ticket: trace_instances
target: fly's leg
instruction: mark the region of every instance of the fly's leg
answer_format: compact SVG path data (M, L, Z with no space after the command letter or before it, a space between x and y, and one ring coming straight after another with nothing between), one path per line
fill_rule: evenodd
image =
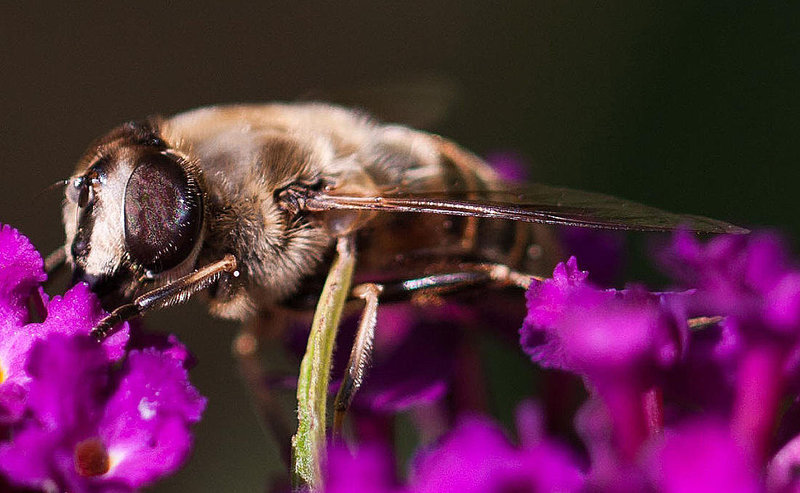
M469 264L460 266L465 270L438 274L383 284L367 283L356 286L351 293L351 297L365 300L365 306L360 319L355 339L341 385L334 402L334 415L333 430L334 436L339 436L343 426L345 415L362 383L370 364L377 321L377 311L379 299L386 301L397 301L409 298L417 292L449 293L483 285L516 286L526 289L534 277L515 271L504 265L496 264Z
M365 300L365 306L360 319L355 339L342 382L334 402L334 415L333 430L334 436L339 436L341 432L345 415L347 410L351 404L354 396L362 384L364 375L368 368L370 363L377 321L378 298L383 289L383 285L370 283L357 286L352 291L353 296Z
M194 294L206 288L219 278L222 273L227 272L236 275L237 261L233 255L227 254L223 259L199 269L168 284L139 296L131 303L123 305L117 308L104 318L92 329L91 335L100 342L113 332L116 325L140 315L152 309L171 306L186 301Z
M541 281L543 278L524 273L514 270L507 266L502 264L477 264L476 268L485 270L488 273L494 283L504 286L513 286L527 290L533 280Z
M388 283L384 283L381 297L382 301L399 301L406 300L416 293L428 291L440 294L452 293L476 287L488 286L493 287L505 287L512 286L527 289L533 280L543 280L543 278L514 270L504 264L480 263L474 264L460 264L450 272L434 274L417 278Z
M49 278L56 272L62 268L65 264L66 260L66 252L65 247L60 247L47 256L44 262L44 268Z
M288 320L284 313L260 313L252 322L243 326L233 341L232 352L235 358L240 376L247 388L252 406L259 418L259 423L265 434L275 440L282 458L288 466L291 459L291 438L293 433L292 410L284 405L282 389L272 383L272 377L278 374L285 374L290 370L288 362L282 353L281 334L288 324Z

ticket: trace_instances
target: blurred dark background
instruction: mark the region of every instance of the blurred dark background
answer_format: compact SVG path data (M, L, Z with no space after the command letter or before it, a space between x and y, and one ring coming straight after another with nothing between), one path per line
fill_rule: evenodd
M329 98L378 107L376 94L395 94L384 116L402 115L409 95L391 90L393 81L434 80L448 92L444 115L425 125L479 153L515 149L529 161L535 180L614 194L676 211L699 213L744 225L773 227L796 239L800 233L797 202L800 63L800 10L787 3L620 1L609 7L572 2L530 0L522 2L294 2L201 6L188 2L118 4L108 8L73 5L55 8L38 3L0 6L0 165L2 169L0 220L21 229L43 252L53 250L62 240L58 193L39 194L50 184L69 175L77 158L92 139L122 121L218 103ZM157 486L154 491L261 491L268 474L279 470L272 442L265 441L238 381L228 347L236 327L208 318L197 303L153 316L151 326L178 331L201 360L192 377L210 401L205 420L198 428L197 446L188 468Z

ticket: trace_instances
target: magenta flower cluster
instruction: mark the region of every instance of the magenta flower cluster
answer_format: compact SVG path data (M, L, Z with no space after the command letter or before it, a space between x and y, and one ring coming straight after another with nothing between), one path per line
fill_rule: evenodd
M354 455L341 446L330 449L327 477L326 491L330 493L360 492L379 493L470 493L495 492L561 492L578 491L585 482L578 460L572 451L560 444L546 438L542 435L539 410L527 402L518 410L517 423L521 444L517 446L511 444L501 429L487 418L475 416L463 416L451 432L436 446L419 450L412 464L409 485L400 487L395 478L391 455L385 448L373 445L360 448Z
M89 331L105 313L85 284L77 284L62 297L48 298L40 285L46 278L41 257L26 238L8 226L0 226L0 476L0 487L19 487L49 491L134 491L179 468L188 456L192 440L190 426L200 420L206 401L189 382L187 373L188 351L173 337L149 336L149 344L133 344L129 337L132 331L127 325L101 344L89 338Z
M614 276L606 272L592 277L574 257L558 265L549 279L533 281L526 294L527 310L518 338L519 349L550 378L581 383L584 400L571 415L572 434L552 425L553 396L544 391L538 404L526 400L518 407L514 434L480 413L481 387L471 373L474 356L464 349L482 320L494 320L497 335L503 318L515 318L505 305L457 307L448 304L419 311L384 307L379 326L399 328L378 333L374 367L353 407L352 421L361 440L354 449L332 443L325 466L326 492L456 492L599 491L603 492L800 491L800 271L779 239L767 234L717 237L704 242L687 233L678 233L659 260L673 280L674 291L654 293L634 284L622 290L598 287ZM48 298L41 286L45 279L41 257L18 231L0 226L0 489L15 487L51 491L134 491L180 468L192 447L191 426L200 419L206 401L188 381L189 352L173 337L145 335L126 325L101 345L87 337L92 326L105 314L96 299L81 283L60 297ZM420 425L422 444L402 473L396 464L386 421L408 410ZM602 267L602 258L591 258L590 264Z
M399 479L387 444L362 444L354 453L336 445L330 450L326 491L416 492L590 491L665 492L773 492L800 491L800 302L800 269L792 263L782 241L769 234L718 237L704 243L688 233L678 233L660 261L675 282L676 291L655 293L635 285L623 290L605 289L593 285L574 257L556 267L552 278L533 282L527 293L527 315L519 332L521 349L550 376L571 373L582 381L587 397L572 419L581 447L546 435L542 415L529 402L518 409L516 440L510 440L493 420L477 415L465 415L434 443L414 453L405 479Z

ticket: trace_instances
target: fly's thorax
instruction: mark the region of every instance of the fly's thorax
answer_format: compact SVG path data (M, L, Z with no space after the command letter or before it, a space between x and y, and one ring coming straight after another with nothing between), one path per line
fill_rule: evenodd
M245 160L232 161L228 138L217 141L217 146L193 144L191 139L182 139L194 150L202 149L202 154L193 154L204 172L208 201L208 235L201 253L201 262L217 259L227 253L234 254L239 264L239 278L219 281L208 293L213 314L228 318L245 319L255 311L269 306L293 294L303 279L317 269L336 237L358 226L359 217L365 214L319 215L299 214L281 201L282 191L291 186L308 187L341 186L351 190L371 182L368 178L358 177L360 170L345 158L338 157L331 142L312 136L302 138L273 130L255 132L251 126L241 138L256 139L259 151L249 154ZM252 141L244 147L254 148Z

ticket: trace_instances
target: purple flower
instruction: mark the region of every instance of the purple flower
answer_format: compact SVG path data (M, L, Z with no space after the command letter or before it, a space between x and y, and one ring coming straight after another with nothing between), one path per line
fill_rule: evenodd
M725 316L725 328L730 330L738 346L732 374L735 387L731 423L733 434L759 462L766 460L779 408L788 383L798 378L797 356L800 349L800 271L789 262L786 248L775 236L762 233L745 236L721 236L703 245L686 232L677 235L665 261L675 277L697 290L692 300L692 311L699 313Z
M721 414L727 414L733 402L736 381L736 372L743 350L743 345L739 334L732 325L730 320L725 320L690 332L683 358L670 371L664 382L665 398L671 399L676 405L673 409L680 417L697 409L713 410Z
M97 425L98 432L116 465L110 475L122 479L134 488L138 488L168 473L175 471L186 459L191 448L192 438L189 426L199 421L207 401L189 382L184 360L173 357L181 349L161 351L149 348L131 351L120 376L120 382L105 406L104 415Z
M34 343L56 333L67 335L88 334L91 329L105 314L97 300L85 284L76 285L62 297L56 297L49 301L39 287L45 279L41 257L26 238L7 225L0 228L0 423L11 423L19 419L23 413L30 379L25 366L29 352ZM128 338L128 328L126 323L122 329L106 340L102 346L107 359L116 360L122 357ZM27 300L32 296L46 313L42 323L27 323L31 318L27 308Z
M742 334L748 338L780 338L782 343L795 344L800 334L800 271L789 262L787 249L776 236L764 233L755 233L749 236L739 235L718 236L704 245L688 232L677 233L671 248L664 256L664 261L672 276L686 285L697 289L693 305L694 310L705 310L707 315L724 315L735 319Z
M328 452L325 474L325 483L324 492L329 493L400 493L407 490L400 487L394 473L394 468L391 455L385 446L374 444L367 444L358 448L353 454L346 447L339 445L331 447Z
M570 451L558 444L538 436L538 431L521 429L522 447L512 445L497 426L487 419L479 417L468 417L461 420L439 445L420 454L414 462L411 483L414 492L456 492L460 493L479 492L532 491L581 491L584 485L584 475ZM520 422L525 423L537 420L523 414L531 410L523 410Z
M137 349L142 350L146 349L151 350L157 350L180 362L187 370L192 368L196 364L196 360L194 356L182 342L173 334L167 334L145 331L139 320L131 322L130 340L128 346L129 350Z
M677 492L712 491L798 491L797 470L800 460L796 423L782 424L780 442L773 437L790 378L800 369L800 272L789 263L785 250L772 237L756 235L751 239L716 238L704 246L685 234L677 237L673 252L674 274L694 290L677 293L650 293L637 286L620 291L599 289L590 283L574 258L557 266L551 279L533 282L527 293L528 312L519 334L523 350L540 366L570 371L582 377L591 395L576 415L576 428L585 444L589 459L586 470L562 447L542 438L535 413L521 416L519 423L520 446L512 445L494 424L482 417L465 418L437 444L416 454L405 491L654 491ZM351 463L333 460L330 467L365 479L364 491L400 491L388 453L371 453ZM687 319L688 315L725 315L723 321L688 330ZM783 415L785 421L794 420L800 413L793 409Z
M660 421L661 412L659 403L652 409L645 406L649 389L659 381L665 370L676 361L678 350L672 326L657 305L648 302L642 294L639 300L609 298L603 293L591 291L587 293L576 293L580 298L570 305L556 327L568 365L584 376L591 388L604 402L611 418L616 446L622 459L629 460L634 457L649 434L652 420ZM657 417L650 417L648 411Z
M27 301L35 293L36 289L46 278L43 268L43 260L28 240L16 230L3 224L0 228L0 423L12 422L20 417L24 409L28 377L24 371L24 363L30 343L27 337L17 337L18 329L29 321Z
M329 452L326 476L326 492L350 491L383 493L406 491L417 493L448 493L528 491L582 491L585 479L577 460L567 448L541 436L539 411L530 405L521 405L518 411L519 446L513 445L505 436L502 430L488 418L477 416L464 417L438 444L418 452L414 459L406 488L399 486L394 473L391 457L384 447L372 445L361 446L354 455L342 447L333 447Z
M635 462L637 450L632 453L621 450L620 437L616 432L613 419L608 407L598 396L591 396L581 407L575 415L575 429L585 445L588 452L590 465L587 477L587 482L590 486L589 491L616 491L629 492L644 491L645 479L644 474Z
M199 420L206 402L189 383L182 361L174 358L168 352L149 349L131 351L122 368L114 369L102 348L89 338L52 335L33 347L27 366L31 379L28 400L29 416L17 425L10 441L0 444L0 469L15 483L26 487L75 491L130 491L138 489L158 478L177 469L187 457L191 444L189 426Z
M22 325L28 321L26 302L36 289L46 278L43 268L43 262L42 258L27 238L22 235L16 230L7 225L0 225L0 323L6 326Z
M756 468L740 445L734 440L725 422L717 419L695 420L684 423L676 429L667 431L663 439L654 445L645 459L642 467L649 479L652 491L662 491L666 493L685 493L719 491L735 493L746 493L763 491Z
M178 468L186 458L191 444L189 426L199 420L206 402L189 383L185 367L191 360L188 350L173 337L150 336L137 332L136 349L126 353L129 336L128 323L100 345L88 336L91 328L106 314L86 284L77 284L63 296L49 300L40 287L45 278L42 259L23 235L8 226L0 228L0 421L6 426L0 446L0 471L11 484L35 489L80 491L133 491ZM29 299L37 309L40 322L33 322L27 307Z
M681 358L688 336L683 295L672 293L657 295L635 286L624 291L602 290L593 287L586 281L587 273L579 270L573 256L566 264L557 265L552 279L532 283L527 295L529 312L520 331L522 347L532 360L542 365L575 372L583 377L591 391L599 397L607 408L613 428L614 448L621 460L631 461L650 433L656 432L661 426L663 412L660 391L657 387Z
M645 387L653 383L653 376L672 365L678 360L684 335L687 331L685 319L678 303L672 303L672 298L657 298L640 288L635 288L619 293L600 291L584 286L573 292L563 313L556 323L554 328L561 345L566 364L597 384L613 380L625 379L640 387Z
M551 279L533 282L526 293L528 313L520 330L520 342L524 351L537 363L545 367L574 371L586 376L599 376L604 373L631 374L629 370L649 367L664 368L673 364L678 358L687 336L681 293L654 294L637 287L622 291L596 289L587 281L588 273L578 269L576 258L572 256L568 261L557 265Z
M572 257L565 263L559 263L554 270L552 278L542 281L533 281L526 293L527 307L528 311L520 331L520 342L523 349L531 358L535 362L546 368L564 369L568 368L559 339L554 331L555 325L562 315L573 293L587 284L588 272L582 271L578 269L576 257Z
M718 418L693 418L685 421L673 428L667 428L662 435L655 435L640 449L638 454L627 460L620 456L608 409L599 399L590 399L581 409L576 419L576 426L589 451L591 467L587 480L591 491L660 491L672 493L689 493L711 491L753 492L764 491L760 485L758 471L745 449L733 437L726 422ZM790 464L775 465L776 484L779 480L787 483L791 478ZM785 491L780 488L771 491Z

